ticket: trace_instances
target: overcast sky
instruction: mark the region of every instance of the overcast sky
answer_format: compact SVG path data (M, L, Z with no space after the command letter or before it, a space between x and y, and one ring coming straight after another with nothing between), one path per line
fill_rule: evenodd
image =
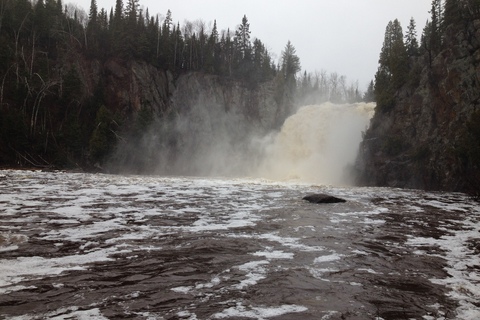
M178 0L172 1L140 0L140 7L149 9L150 16L158 14L163 18L169 8L172 13L173 22L183 24L185 20L192 21L201 19L209 26L215 19L219 30L236 29L245 14L250 24L251 36L261 39L277 61L288 40L292 42L300 59L302 68L308 72L324 70L346 76L349 82L358 80L360 89L364 90L373 78L378 66L378 59L388 21L399 19L405 33L411 17L415 19L417 26L417 34L419 39L429 15L432 0L224 0ZM115 0L97 0L98 9L105 8L108 13L115 4ZM92 0L77 0L75 1L63 1L75 3L88 12ZM125 7L127 0L123 0Z

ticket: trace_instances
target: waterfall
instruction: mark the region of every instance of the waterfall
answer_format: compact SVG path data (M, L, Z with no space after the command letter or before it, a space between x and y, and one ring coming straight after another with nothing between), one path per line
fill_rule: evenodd
M328 103L301 107L295 114L287 118L279 131L269 133L261 126L260 121L250 119L237 110L224 110L221 103L201 104L169 122L167 121L155 123L140 138L125 142L118 146L111 165L113 172L153 173L161 175L248 177L276 180L292 180L301 182L338 185L348 183L348 167L354 163L362 137L362 133L367 127L374 112L375 104L360 103L339 105Z
M277 180L293 180L326 184L349 184L348 167L354 163L362 137L362 131L365 131L374 112L375 103L361 103L337 105L330 103L325 103L320 105L303 106L293 115L287 118L279 132L263 140L264 148L263 156L254 175L260 177Z

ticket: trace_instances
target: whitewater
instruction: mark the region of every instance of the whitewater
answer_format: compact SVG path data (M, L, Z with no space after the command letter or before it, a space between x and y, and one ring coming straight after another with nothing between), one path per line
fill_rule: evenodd
M258 151L248 178L144 175L116 175L52 171L0 170L0 318L11 319L363 319L452 319L471 320L480 318L480 205L464 194L383 188L364 188L348 186L348 166L354 161L361 135L373 111L369 105L339 106L328 105L304 107L289 119L278 133L252 140L252 148ZM345 203L317 205L301 199L309 193L327 193L346 199Z

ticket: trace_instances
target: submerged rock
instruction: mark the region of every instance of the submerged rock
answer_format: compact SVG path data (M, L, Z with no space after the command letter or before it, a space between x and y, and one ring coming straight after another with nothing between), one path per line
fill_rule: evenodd
M347 201L344 199L325 194L311 194L304 197L302 198L312 203L342 203Z

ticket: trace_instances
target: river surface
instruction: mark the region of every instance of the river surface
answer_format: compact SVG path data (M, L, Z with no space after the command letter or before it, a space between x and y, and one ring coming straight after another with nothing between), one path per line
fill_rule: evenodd
M480 206L462 194L426 192L383 188L346 188L256 180L112 175L75 173L0 170L0 318L13 319L352 319L480 319ZM317 205L301 200L307 194L320 192L346 198L346 203Z

